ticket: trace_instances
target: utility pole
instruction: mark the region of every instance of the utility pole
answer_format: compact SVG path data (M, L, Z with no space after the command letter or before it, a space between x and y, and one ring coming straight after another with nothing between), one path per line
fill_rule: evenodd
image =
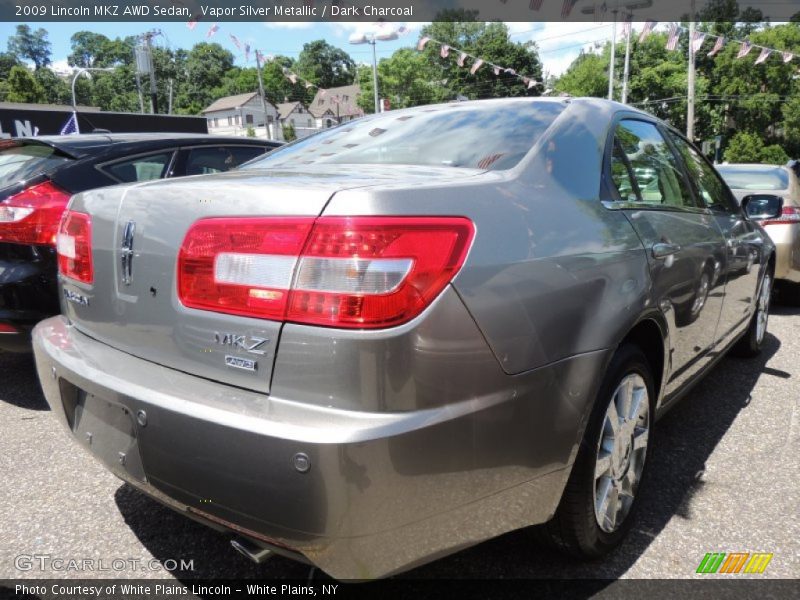
M694 141L695 100L695 63L694 40L696 27L695 18L695 5L694 0L692 0L689 27L689 53L688 76L687 118L686 136L689 141Z
M169 84L168 107L168 114L170 115L172 114L173 98L173 83L174 83L173 79L169 79Z
M625 56L624 65L622 94L621 101L624 105L627 103L629 77L631 44L632 28L631 20L633 16L631 12L626 18L627 30Z
M615 8L612 12L613 16L612 35L612 39L610 53L609 74L608 97L609 100L613 100L614 90L615 53L617 26L617 14L618 10Z
M136 61L137 65L137 85L141 86L140 75L149 74L150 83L151 111L154 114L158 113L156 78L152 52L152 39L163 32L159 30L151 30L139 36L139 39L144 41L144 45L140 45L135 48Z
M259 51L256 51L257 76L258 80L259 90L263 114L265 134L266 139L271 139L269 129L267 117L267 109L263 81L262 73L261 56ZM276 133L276 139L277 137L277 128L279 124L275 123Z

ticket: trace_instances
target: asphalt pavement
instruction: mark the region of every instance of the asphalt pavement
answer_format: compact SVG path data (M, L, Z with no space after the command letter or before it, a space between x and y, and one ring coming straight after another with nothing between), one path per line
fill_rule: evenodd
M757 359L724 358L682 402L657 423L651 445L649 480L642 491L642 504L631 536L618 551L601 561L581 564L538 546L529 531L514 532L415 569L403 577L426 578L567 578L691 578L707 552L766 552L775 555L761 578L795 578L800 571L800 459L800 308L774 307L765 349ZM64 428L55 420L41 394L31 357L0 353L0 578L71 578L114 577L179 579L218 578L321 579L322 572L281 557L273 557L259 567L233 551L225 537L161 506L122 483L73 442ZM96 571L70 570L67 563L55 563L57 559L91 559ZM178 570L160 569L153 559ZM180 561L190 561L190 569L180 569ZM121 558L130 566L117 570Z

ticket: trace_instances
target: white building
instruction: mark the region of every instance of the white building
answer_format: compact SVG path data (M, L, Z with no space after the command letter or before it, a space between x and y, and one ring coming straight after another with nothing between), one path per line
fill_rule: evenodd
M306 137L318 131L316 119L300 101L277 104L278 115L281 125L285 127L291 124L295 131L296 137L299 139Z
M266 100L266 116L259 93L255 92L220 98L201 112L207 118L209 134L246 136L248 128L252 128L255 132L257 137L263 137L265 133L265 125L268 129L270 139L283 140L282 135L277 108Z
M318 90L308 110L316 118L316 126L320 129L324 129L364 116L364 111L356 104L361 91L359 85L350 85L324 90Z

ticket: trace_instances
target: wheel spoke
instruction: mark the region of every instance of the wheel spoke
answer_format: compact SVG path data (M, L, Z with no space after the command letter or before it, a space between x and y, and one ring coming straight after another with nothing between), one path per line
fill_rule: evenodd
M595 474L595 479L596 479L609 472L611 468L611 456L609 452L598 457L596 461Z
M612 487L609 493L608 505L605 516L608 526L613 530L616 525L617 515L619 511L619 491L617 487Z
M634 388L634 382L633 378L626 378L622 386L620 386L619 395L620 403L617 407L619 416L624 423L630 416L631 406L633 398Z
M615 404L616 396L609 405L606 417L606 422L609 426L611 430L611 434L615 436L619 432L620 420L617 411L616 402ZM616 393L619 394L620 390Z
M605 518L606 513L609 501L609 497L612 487L612 479L608 477L602 479L599 483L599 485L595 501L596 509L596 513L599 518Z
M637 428L634 433L633 444L633 450L639 450L647 447L649 439L649 433L648 429L644 428Z

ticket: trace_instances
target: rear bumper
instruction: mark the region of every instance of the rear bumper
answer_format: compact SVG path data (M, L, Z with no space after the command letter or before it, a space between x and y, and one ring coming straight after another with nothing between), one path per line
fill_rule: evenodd
M765 229L776 246L776 258L775 279L796 283L800 283L800 224L775 224L766 226Z
M113 349L82 334L59 315L38 325L33 335L37 367L44 393L56 417L112 471L149 495L216 528L239 532L254 540L290 549L340 580L384 577L511 530L546 521L557 508L582 431L587 408L580 398L605 364L606 352L589 353L513 379L515 388L441 407L404 412L380 413L337 409L285 400L220 384L155 365Z
M7 325L14 329L14 333L4 333L0 326L0 350L15 352L31 352L30 333L36 323L59 312L59 305L55 257L53 249L43 247L35 249L30 259L3 257L10 244L0 244L0 325ZM24 249L31 251L30 247Z

